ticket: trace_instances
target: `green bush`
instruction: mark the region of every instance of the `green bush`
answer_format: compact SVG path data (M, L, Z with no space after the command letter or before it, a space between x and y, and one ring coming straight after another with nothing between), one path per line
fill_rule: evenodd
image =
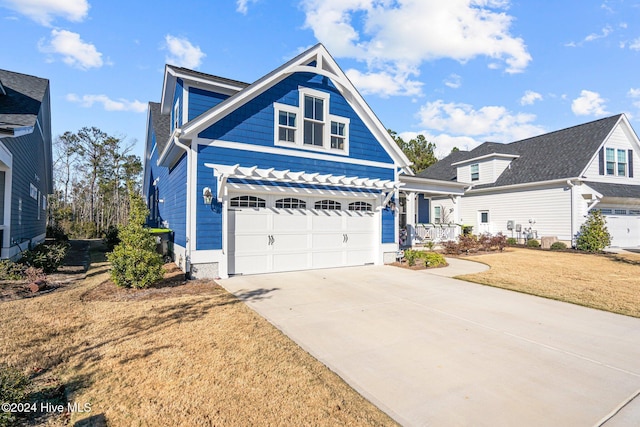
M31 250L24 251L19 261L21 263L31 267L40 268L47 274L55 272L57 269L63 262L69 247L68 243L57 243L53 244L42 244Z
M107 247L107 252L112 252L116 245L120 244L119 232L118 228L114 225L110 225L104 235L103 240Z
M510 237L506 239L506 244L510 246L513 246L518 244L517 239L512 237Z
M27 265L16 263L10 260L6 259L4 260L0 260L0 280L20 280L24 278L24 273Z
M130 195L130 211L128 224L120 230L119 236L121 241L107 257L111 264L111 277L115 284L121 287L145 288L162 279L162 256L156 252L156 240L144 226L148 211L142 198L135 195L131 188Z
M581 227L577 237L576 246L578 250L589 252L599 252L611 244L611 237L606 226L606 221L600 211L596 210L591 210L584 224Z
M4 364L0 364L0 404L11 403L23 403L26 401L28 390L30 383L29 379L20 371ZM14 425L17 420L15 414L10 412L0 411L0 426L7 426Z
M46 238L53 238L57 242L64 242L69 240L67 235L64 229L60 224L57 223L52 225L48 225L46 229Z
M567 248L567 246L565 243L557 241L558 242L554 242L550 247L551 250L563 250Z
M538 240L534 239L530 239L528 240L527 241L526 246L532 248L536 248L540 247L540 244Z
M444 257L440 254L436 252L426 252L422 251L419 256L425 261L425 266L432 267L438 267L444 265L446 265L446 261Z
M408 249L404 251L404 257L407 262L409 266L414 266L419 252L411 249Z

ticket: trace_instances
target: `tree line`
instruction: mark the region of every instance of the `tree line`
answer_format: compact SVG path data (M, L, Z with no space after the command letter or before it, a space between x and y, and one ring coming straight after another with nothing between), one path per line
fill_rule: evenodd
M131 152L135 143L127 143L123 138L112 136L95 127L84 127L75 133L68 131L56 138L53 145L54 194L50 198L50 211L49 224L63 229L65 233L74 238L89 238L100 237L111 227L118 227L126 224L129 211L129 191L140 193L142 165L140 158ZM128 181L132 183L130 191L127 186Z

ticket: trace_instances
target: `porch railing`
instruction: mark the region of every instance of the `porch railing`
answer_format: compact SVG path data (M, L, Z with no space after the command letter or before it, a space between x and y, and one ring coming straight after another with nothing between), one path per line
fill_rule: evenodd
M458 235L461 233L461 227L454 224L417 224L415 227L415 239L417 244L423 241L428 241L439 242L451 240L456 240Z

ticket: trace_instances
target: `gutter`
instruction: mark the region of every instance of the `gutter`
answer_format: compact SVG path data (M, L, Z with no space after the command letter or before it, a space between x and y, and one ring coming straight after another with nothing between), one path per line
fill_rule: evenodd
M538 181L526 183L500 186L496 186L476 189L472 190L472 194L487 192L507 190L517 188L537 187L541 186L557 184L564 184L568 181L574 180L581 181L581 179L577 177L571 178L566 178L544 181ZM471 191L471 188L468 190Z
M187 154L187 194L186 207L187 211L186 214L185 229L186 239L185 272L190 278L191 272L191 263L192 245L190 235L192 217L191 216L193 203L192 203L191 178L190 168L192 161L192 151L189 146L186 145L179 141L179 137L182 133L181 129L178 128L174 130L171 138L176 147L183 149Z

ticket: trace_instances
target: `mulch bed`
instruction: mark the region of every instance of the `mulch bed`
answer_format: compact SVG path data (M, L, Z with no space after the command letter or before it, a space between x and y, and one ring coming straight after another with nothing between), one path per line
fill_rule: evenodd
M208 279L186 280L184 272L171 262L163 266L164 270L164 279L148 288L144 289L121 288L117 286L110 280L105 281L90 290L81 297L81 301L135 301L152 300L170 298L179 296L217 294L225 292L215 281Z

